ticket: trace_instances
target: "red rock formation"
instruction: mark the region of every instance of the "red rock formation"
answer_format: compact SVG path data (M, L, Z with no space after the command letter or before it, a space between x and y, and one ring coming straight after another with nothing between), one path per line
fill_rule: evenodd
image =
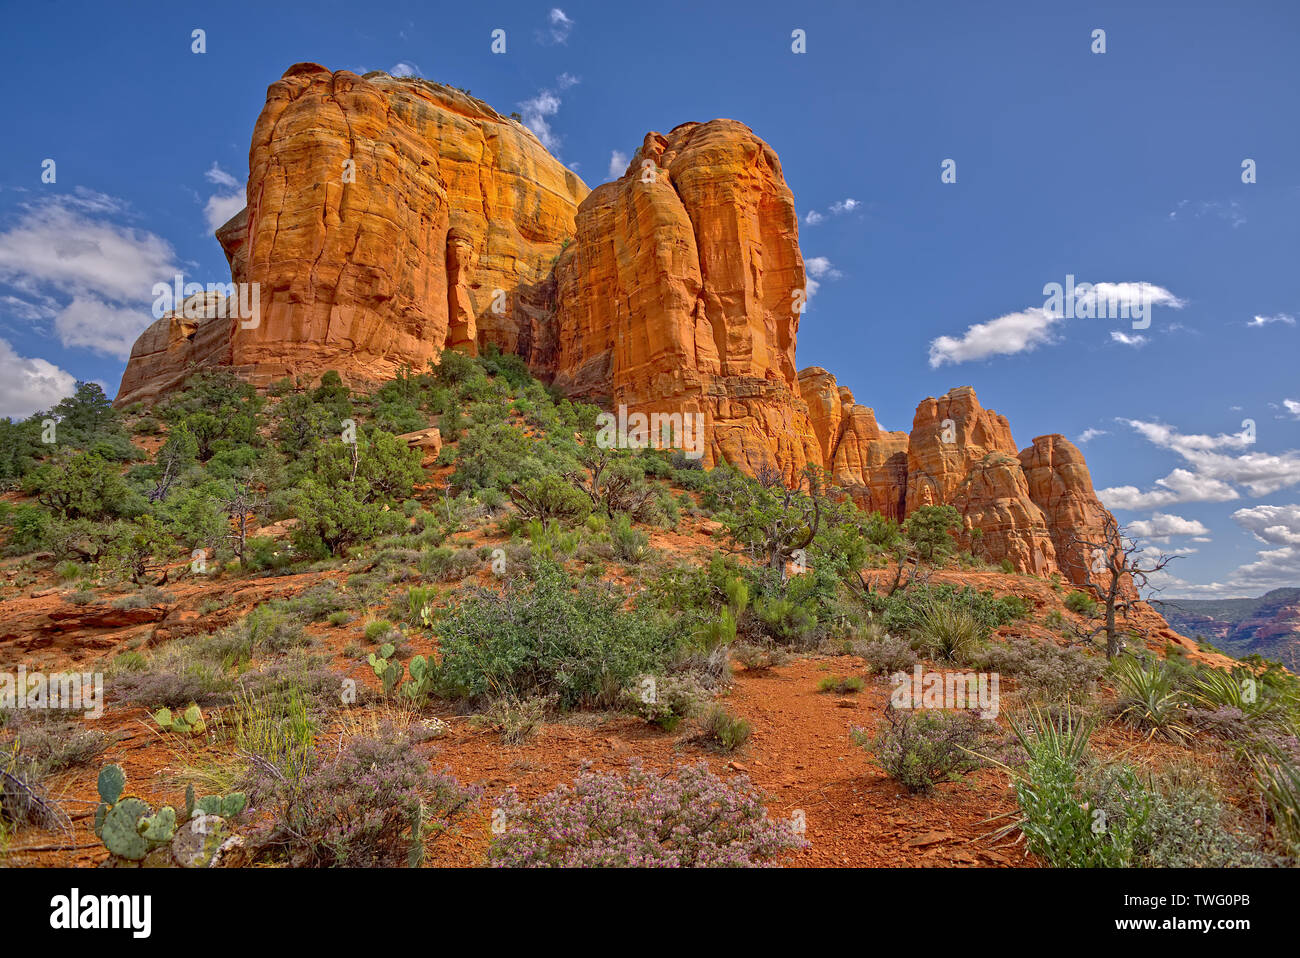
M799 373L800 392L806 404L825 467L831 471L833 482L848 491L859 507L898 520L904 518L908 463L907 454L909 438L905 432L886 432L879 427L873 409L856 403L850 390L837 385L834 376L819 367L809 367Z
M1055 549L1058 565L1067 580L1074 583L1084 583L1091 560L1088 548L1073 541L1077 538L1099 542L1104 540L1103 519L1109 514L1094 492L1089 472L1081 452L1060 434L1035 437L1032 446L1020 452L1018 458L1026 477L1030 496L1043 513Z
M253 133L246 209L218 231L235 282L259 284L261 315L258 324L222 320L214 330L174 331L156 324L137 343L117 397L120 403L153 398L183 378L187 364L217 358L259 385L288 375L312 378L331 368L353 383L388 379L402 364L422 368L448 345L474 350L487 342L523 356L542 373L553 367L557 346L548 326L553 309L552 263L572 234L574 215L587 190L579 178L554 159L528 129L460 91L421 80L329 71L315 64L297 64L272 86Z
M794 366L795 338L799 319L794 292L806 289L794 204L774 151L742 124L725 119L648 134L623 176L594 190L578 209L575 240L560 257L557 274L559 360L554 384L567 393L647 411L701 414L707 424L706 465L724 458L749 472L772 467L792 481L808 461L820 461L814 434L799 396Z
M420 368L450 347L473 352L488 343L523 357L534 373L570 395L641 413L697 414L705 425L704 463L726 460L751 473L772 468L793 483L807 463L823 466L860 506L899 520L925 504L952 503L964 517L961 545L994 562L1007 558L1021 571L1051 572L1062 555L1069 579L1082 582L1082 557L1069 539L1096 531L1104 514L1078 450L1058 436L1042 437L1018 456L1006 419L982 408L970 386L921 402L910 433L883 431L868 408L820 367L795 372L795 346L806 279L793 200L774 151L740 122L685 123L666 134L648 133L623 176L590 192L521 125L467 95L439 84L297 64L270 87L252 139L247 208L217 231L235 282L257 284L261 302L257 322L240 322L221 295L191 299L192 308L155 322L135 344L116 402L149 401L180 384L194 365L228 364L260 386L286 375L311 379L332 368L354 383L387 379L403 364Z

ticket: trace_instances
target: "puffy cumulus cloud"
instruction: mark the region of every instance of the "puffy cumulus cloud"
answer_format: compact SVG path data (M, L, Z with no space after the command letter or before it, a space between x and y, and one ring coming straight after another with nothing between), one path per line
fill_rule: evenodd
M832 280L841 278L842 274L827 257L823 256L805 258L806 286L807 298L809 302L820 287L820 281L826 279Z
M862 205L861 201L853 198L847 198L833 202L828 208L827 214L811 209L805 216L804 221L806 225L813 226L820 224L828 218L828 214L832 216L839 216L858 210Z
M1069 284L1049 283L1042 292L1049 297L1042 307L1032 307L968 327L961 336L940 336L930 341L929 363L932 369L948 363L954 364L1031 351L1037 347L1058 341L1058 329L1068 318L1137 316L1140 312L1153 306L1182 308L1187 302L1163 287L1147 282L1083 282L1068 288ZM1149 340L1144 336L1112 330L1109 337L1115 342L1139 348Z
M1099 429L1090 427L1086 429L1076 438L1076 442L1085 444L1096 438L1109 434L1106 430Z
M1210 434L1186 434L1165 423L1119 418L1155 446L1174 452L1192 466L1192 470L1178 469L1156 483L1156 488L1143 493L1130 485L1101 490L1097 493L1110 508L1140 509L1196 501L1226 501L1240 497L1235 487L1243 487L1251 496L1263 496L1300 483L1300 451L1290 450L1279 453L1255 451L1230 452L1253 449L1255 438L1252 432Z
M627 154L617 150L613 150L610 157L608 169L608 175L611 180L620 178L626 170L629 160Z
M424 74L418 64L404 61L399 61L392 66L386 71L390 76L397 77L420 77Z
M1074 315L1115 315L1121 310L1131 313L1134 308L1148 305L1182 309L1187 303L1167 289L1155 284L1143 282L1101 282L1093 284L1081 284L1075 288L1075 298Z
M1032 350L1054 340L1054 325L1061 321L1059 317L1043 309L1033 308L1020 312L1008 314L987 322L969 326L961 337L940 336L930 342L929 362L930 368L937 368L947 363L957 364L999 355L1011 355Z
M116 305L103 302L92 296L77 296L54 317L54 328L62 343L69 347L83 347L124 360L128 359L133 345L142 329L142 312L138 307ZM151 312L147 310L143 313L145 326L152 322Z
M559 75L553 88L539 90L537 95L518 104L523 124L535 134L549 152L557 156L563 138L552 130L551 122L562 106L562 99L559 94L578 84L581 80L567 73Z
M204 216L208 231L215 231L240 212L246 204L246 189L231 174L222 170L215 161L212 166L205 174L205 178L223 189L209 196L204 205Z
M74 391L76 381L74 376L44 359L19 356L8 341L0 338L0 418L9 417L16 420L25 418L38 411L46 410Z
M1290 504L1288 505L1264 505L1236 510L1231 516L1235 521L1265 543L1276 545L1300 546L1300 505Z
M1209 531L1200 521L1175 515L1155 512L1150 519L1133 521L1127 524L1128 531L1135 536L1154 541L1167 541L1173 536L1205 536Z
M168 281L179 272L174 251L164 239L152 233L131 228L119 221L130 215L127 206L114 198L80 189L74 193L45 198L22 206L16 223L0 234L0 283L10 286L18 295L6 294L29 305L28 315L38 313L41 319L53 319L53 330L65 345L82 347L123 358L137 335L153 321L151 310L153 284Z
M1228 576L1226 581L1199 585L1176 579L1169 589L1170 595L1216 597L1256 595L1274 588L1294 585L1300 581L1300 504L1259 505L1236 510L1231 517L1259 541L1270 547L1258 551L1253 561L1242 564Z
M1106 488L1097 491L1097 495L1109 509L1141 510L1189 502L1213 502L1230 501L1240 497L1238 492L1225 482L1198 475L1187 469L1174 469L1168 476L1155 480L1155 488L1144 491L1130 485Z
M154 283L171 277L176 271L173 248L161 237L111 221L107 216L126 213L123 205L100 194L79 193L71 196L54 197L24 206L16 224L0 234L0 280L25 292L88 294L118 302L152 301L151 290Z

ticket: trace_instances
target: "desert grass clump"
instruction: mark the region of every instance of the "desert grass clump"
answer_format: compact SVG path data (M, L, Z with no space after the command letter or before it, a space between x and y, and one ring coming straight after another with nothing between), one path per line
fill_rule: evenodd
M767 864L808 845L795 822L770 818L758 792L743 775L727 781L715 775L703 764L680 766L672 778L634 764L625 775L583 770L572 785L563 785L531 803L525 802L511 789L498 802L507 826L489 848L489 862L496 867L750 867Z
M499 732L502 743L509 745L521 745L540 731L548 715L555 710L555 696L529 696L522 699L507 695L491 700L484 711L472 719L474 725L493 728Z
M834 693L840 695L846 695L862 691L865 686L865 682L861 677L832 675L824 678L819 682L818 691L824 693Z
M910 672L920 659L907 641L887 634L882 634L880 638L873 640L861 640L852 642L850 646L852 653L864 659L873 673L890 675L900 672Z
M714 705L704 716L701 723L703 741L724 752L733 752L749 742L752 736L751 725L745 720L733 715L721 705Z
M769 641L756 641L739 643L731 648L731 655L750 672L764 672L789 662L790 656L785 649Z

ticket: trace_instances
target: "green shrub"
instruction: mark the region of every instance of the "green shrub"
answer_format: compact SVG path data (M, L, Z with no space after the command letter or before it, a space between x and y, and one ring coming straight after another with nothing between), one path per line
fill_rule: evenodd
M451 696L484 699L509 694L517 699L555 694L561 709L613 701L635 676L659 672L668 661L676 645L670 621L640 610L624 611L625 596L618 590L596 584L578 584L562 569L550 563L538 563L530 580L508 580L503 591L474 588L467 590L436 626L443 657L438 682Z
M1076 590L1069 593L1064 600L1064 604L1069 611L1090 618L1096 616L1098 612L1098 605L1095 599L1087 593Z
M846 695L862 691L865 687L865 681L859 676L844 676L832 675L824 678L819 682L818 691L824 693L832 692L841 695Z
M852 739L871 753L875 763L888 775L913 793L928 793L937 782L974 769L980 764L973 751L989 729L989 725L968 713L890 708L884 711L885 723L874 736L859 728L851 732Z
M614 518L609 531L616 556L624 562L636 564L642 561L648 556L650 551L648 534L633 526L631 518L626 513L619 513Z
M749 722L733 715L720 705L713 705L702 720L702 732L704 740L724 752L733 752L750 741L752 730Z

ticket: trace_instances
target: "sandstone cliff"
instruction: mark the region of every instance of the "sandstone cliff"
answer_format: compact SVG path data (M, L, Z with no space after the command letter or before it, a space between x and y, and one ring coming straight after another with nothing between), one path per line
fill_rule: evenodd
M533 372L569 395L628 411L698 414L705 426L705 464L727 461L750 473L773 469L793 484L808 463L822 468L863 507L900 520L924 504L951 503L964 518L959 545L986 559L1082 582L1085 557L1072 538L1096 533L1104 515L1079 450L1059 436L1044 436L1019 453L1005 418L982 407L970 386L921 402L909 432L890 432L823 368L796 369L795 348L807 283L794 204L775 151L740 122L722 119L648 133L622 176L591 191L520 124L459 90L426 81L297 64L270 87L252 139L246 209L217 232L235 283L257 284L261 309L252 321L234 315L218 297L198 296L148 328L134 347L116 402L150 401L181 383L195 365L226 364L261 386L287 375L312 379L333 368L354 385L390 378L402 365L421 368L450 348L474 352L490 344L524 358Z

